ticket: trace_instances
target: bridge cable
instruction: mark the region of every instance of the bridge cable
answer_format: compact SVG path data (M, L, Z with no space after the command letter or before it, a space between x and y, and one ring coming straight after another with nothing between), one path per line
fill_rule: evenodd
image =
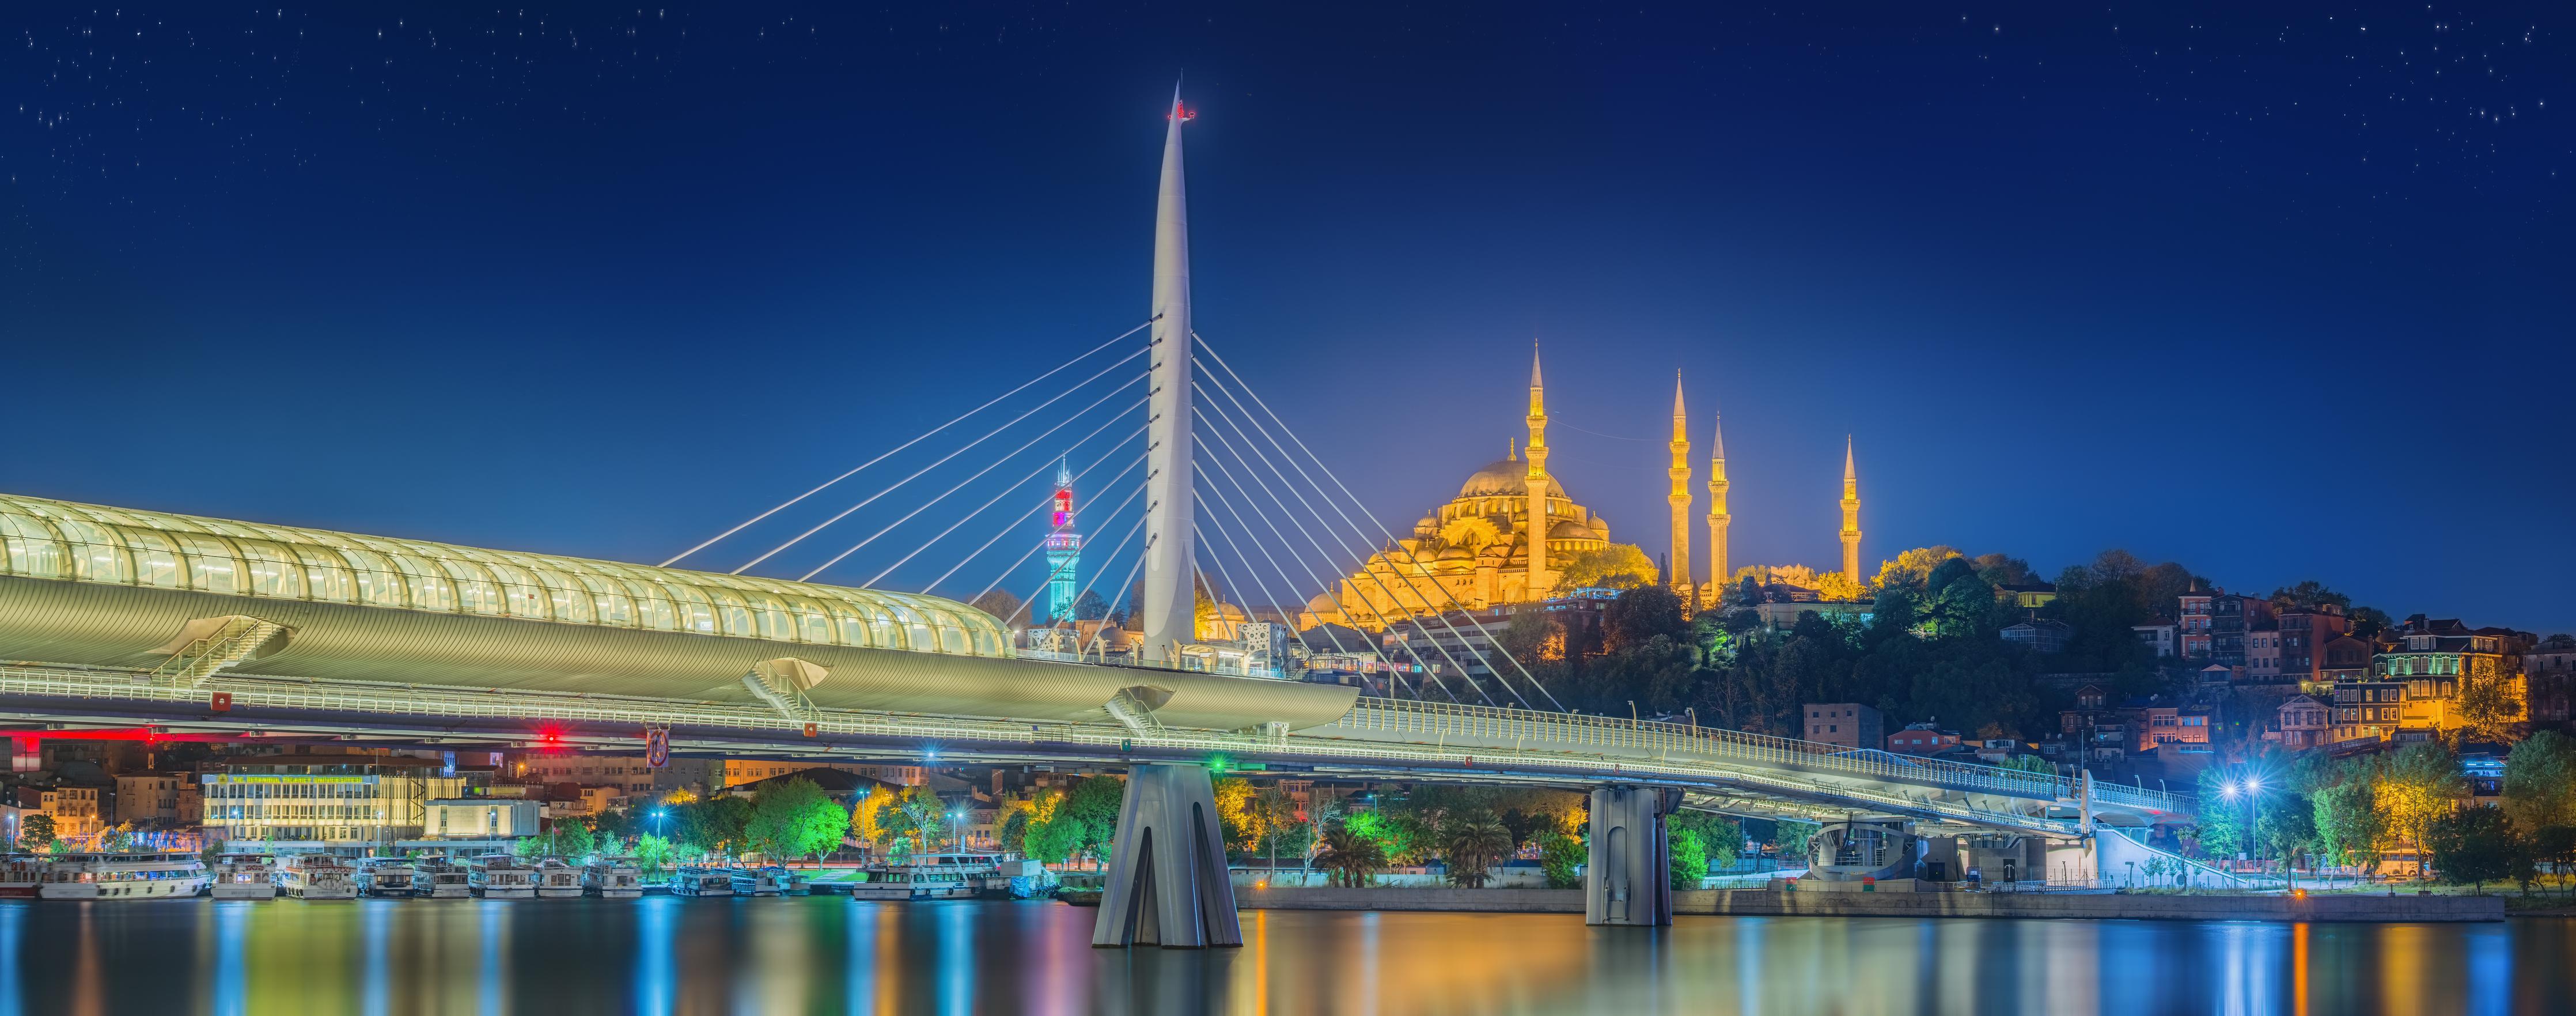
M974 593L974 598L984 598L984 593L990 593L1010 579L1010 572L1018 572L1020 565L1027 565L1031 557L1038 557L1038 552L1046 548L1046 539L1040 539L1034 544L1029 544L1025 552L1020 552L1020 559L1002 568L1002 575L995 575L980 593ZM1100 521L1109 521L1127 508L1125 506L1144 495L1144 482L1136 482L1136 490L1128 490L1128 498L1118 503L1118 507L1100 513ZM1053 526L1045 532L1051 537L1064 531L1064 526ZM1060 566L1053 572L1046 572L1047 583L1054 583L1056 572L1061 572ZM1154 474L1146 471L1146 480L1154 480ZM1126 469L1118 469L1118 474L1126 478ZM1136 462L1144 462L1144 456L1136 456ZM1154 449L1146 449L1146 454L1154 454ZM1128 469L1136 469L1136 464L1128 464Z
M1450 665L1458 670L1465 682L1491 705L1493 701L1469 672L1448 651L1446 647L1441 645L1423 626L1408 613L1404 618L1412 623L1426 641L1448 661ZM1239 481L1235 479L1231 471L1226 469L1223 462L1211 455L1207 460L1210 465L1215 466L1218 474L1234 485L1238 493L1246 500L1250 500L1248 492L1245 492ZM1216 438L1218 444L1230 453L1235 453L1239 462L1242 458L1224 438L1221 432L1210 430L1209 435ZM1387 595L1391 601L1396 599L1394 595L1373 572L1367 572L1363 569L1364 573L1368 574L1372 581L1377 583L1381 591ZM1423 665L1428 673L1430 668L1427 662L1422 660L1420 654L1407 643L1406 647L1409 653L1414 656L1417 664ZM1274 523L1269 523L1271 530L1284 545L1285 539ZM1314 575L1311 568L1307 568L1310 580L1322 585L1322 580ZM1230 513L1233 509L1230 502L1218 497L1219 503L1226 506ZM1451 694L1454 700L1454 694L1447 691L1445 679L1438 682L1445 693ZM1251 533L1248 524L1242 523L1238 514L1238 524L1243 526L1247 534ZM1372 610L1376 612L1382 624L1387 623L1383 612ZM1264 548L1265 555L1268 549ZM1285 573L1282 568L1283 578ZM1264 523L1268 523L1267 517Z
M660 567L669 567L679 561L833 485L956 424L1001 401L1150 326L1153 322L1149 320L998 396L818 486L755 516L661 563Z
M1240 513L1236 512L1231 503L1226 501L1219 491L1211 485L1207 493L1207 499L1215 502L1226 509L1228 514L1235 516L1237 526L1244 531L1246 541L1258 543L1257 537L1252 536L1249 526L1243 522ZM1227 545L1249 569L1250 565L1249 556L1242 551L1241 544L1233 534L1226 532L1221 525L1216 525L1216 532L1226 537ZM1326 633L1328 639L1333 645L1337 653L1350 653L1341 643L1338 637L1327 628ZM1434 674L1433 669L1421 660L1419 654L1408 645L1405 650L1413 655L1425 674ZM1282 579L1293 589L1294 581L1286 576L1284 569L1278 569L1274 558L1272 567L1279 572ZM1442 682L1439 686L1443 693L1454 702L1460 701ZM1271 591L1265 583L1262 588L1265 595L1277 600L1276 591ZM1427 700L1427 696L1422 695L1418 681L1413 683L1416 697ZM1396 686L1399 681L1392 676L1396 673L1391 671L1391 686ZM1219 521L1210 515L1210 523L1214 525ZM1218 564L1222 572L1222 560ZM1254 571L1255 577L1259 577L1258 572ZM1264 554L1268 556L1265 547ZM1339 604L1336 598L1337 610Z
M1113 560L1123 552L1128 544L1133 541L1136 535L1143 530L1145 522L1151 511L1153 506L1160 502L1149 502L1144 513L1140 513L1139 517L1109 556L1103 559L1103 563ZM1043 594L1046 585L1051 584L1064 567L1068 567L1074 562L1068 561L1065 565L1052 569L1032 594L1031 599ZM1096 582L1099 573L1095 572L1093 579L1085 584L1077 594L1077 601L1083 592L1090 592L1091 582ZM1153 542L1150 537L1146 543L1149 548ZM1026 609L1027 601L1024 601L1022 609ZM1013 617L1019 613L1015 611ZM1138 560L1142 560L1141 555Z
M1018 481L1009 484L1000 492L996 494L981 505L959 517L946 528L936 534L912 551L888 566L859 587L863 589L872 588L876 582L884 578L894 570L937 543L952 533L958 528L984 511L1021 486L1037 478L1044 473L1048 466L1058 464L1051 462L1041 462L1038 468ZM1109 416L1089 432L1076 439L1066 447L1073 448L1078 448L1104 430L1124 417L1136 407L1130 407L1129 410ZM979 477L994 467L987 467L986 470L977 473L960 482L957 487L952 487L950 491L933 498L906 516L886 528L891 529L902 524L914 515L936 503L950 493ZM1035 444L1036 438L1005 456L1004 460L1016 455L1031 445ZM1123 444L1125 440L1131 440L1145 433L1146 427L1139 427L1136 432L1118 443ZM1076 418L1093 407L1086 407L1084 411L1079 411L1066 422ZM1143 406L1143 401L1139 400L1138 407ZM1038 439L1042 439L1047 435L1041 434ZM1052 433L1055 428L1051 428L1048 433ZM995 466L1001 464L996 461ZM1104 400L1109 396L1103 396ZM828 562L825 567L829 566Z
M1363 515L1367 514L1365 507L1353 492L1338 477L1322 459L1313 452L1260 396L1251 386L1240 377L1213 347L1202 338L1198 338L1199 346L1207 351L1209 356L1234 382L1236 387L1241 388L1276 426L1280 432L1285 433L1304 455L1315 462L1317 468L1339 488L1351 504L1360 508ZM1467 613L1461 604L1460 609L1474 627L1506 657L1522 675L1524 679L1540 692L1560 713L1564 708L1548 689L1531 674L1523 663L1497 640L1493 639L1491 632L1471 613ZM1314 484L1319 492L1323 491L1321 484L1313 480L1312 476L1306 473L1304 465L1292 456L1288 456L1285 447L1278 449L1283 457L1288 458L1290 463L1310 484ZM1350 519L1349 515L1341 511L1340 505L1327 497L1327 502L1334 504L1336 514L1340 514L1345 523L1365 536L1365 531L1359 529L1358 524ZM1400 546L1382 523L1377 526L1390 545ZM1543 553L1544 539L1541 535L1533 552ZM1268 430L1264 429L1264 436L1277 448L1277 439L1270 436ZM1408 549L1406 557L1418 565L1418 560ZM1230 391L1226 393L1230 401L1235 397ZM1456 603L1454 596L1451 596L1452 604ZM1223 386L1219 386L1219 390L1224 390ZM1197 338L1195 331L1192 337Z
M1007 521L1004 528L922 589L926 593L931 592L993 545L1010 534L1020 523L1031 515L1045 512L1054 502L1054 497L1048 496L1035 509ZM1146 461L1146 457L1141 454L1110 479L1113 487L1116 480ZM1073 481L1077 483L1099 466L1109 461L1105 458L1096 458L1085 469L1073 476ZM1059 524L1051 527L1046 535L1051 537L1062 532L1066 526ZM1036 550L1043 549L1046 541L1042 538L1030 553L1034 554ZM1117 445L1123 445L1134 436L1121 441ZM1102 519L1107 519L1110 515L1104 512ZM1025 562L1027 554L1020 560ZM1139 435L1145 430L1140 427ZM1014 568L1021 562L1014 562ZM984 592L990 592L989 585Z
M1297 587L1294 579L1289 577L1270 554L1267 547L1262 547L1264 558L1269 559L1274 570L1279 574L1283 584L1293 592ZM1323 628L1328 640L1333 645L1335 653L1348 655L1349 651L1327 625L1318 625ZM1233 550L1248 571L1252 571L1249 555L1245 554L1231 535L1228 533L1228 547ZM1274 601L1273 609L1278 610L1276 591L1269 590L1265 582L1263 593ZM1323 593L1329 598L1333 598L1337 609L1341 609L1338 598L1333 596L1333 592L1328 585ZM1246 540L1257 543L1257 539L1251 535L1248 526L1245 526ZM1302 600L1296 605L1301 609L1306 605ZM1211 497L1215 495L1214 487L1211 487ZM1312 580L1312 569L1308 569ZM1302 644L1303 640L1302 634L1299 638ZM1289 625L1293 628L1293 619ZM1232 511L1229 504L1227 510Z
M1377 585L1402 612L1405 620L1413 625L1422 635L1429 642L1454 666L1458 668L1466 682L1492 705L1493 701L1469 671L1461 665L1449 651L1447 647L1439 642L1418 619L1418 615L1403 605L1401 599L1395 597L1382 578L1373 570L1367 568L1364 558L1360 565L1360 572L1369 576L1370 580ZM1437 620L1441 620L1455 639L1476 658L1495 679L1525 709L1530 708L1527 701L1503 679L1501 673L1493 667L1488 659L1453 625L1448 625L1444 616L1437 612L1432 612ZM1263 489L1265 496L1273 503L1278 503L1275 493L1253 468L1243 453L1224 437L1222 432L1211 429L1208 433L1217 439L1217 444L1234 457L1247 473L1251 473L1256 483ZM1210 401L1205 404L1216 418L1230 428L1234 429L1238 437L1242 437L1242 430L1222 408ZM1240 491L1241 485L1234 475L1211 457L1211 462L1217 465L1220 473ZM1409 576L1404 578L1405 584L1414 589L1416 596L1428 602L1428 597L1421 597L1415 578ZM1309 543L1315 545L1317 553L1330 557L1313 538L1310 533L1306 533ZM1302 522L1293 513L1289 513L1290 521L1299 528L1301 533L1305 533ZM1286 543L1283 533L1280 533L1274 522L1269 525L1282 544ZM1321 585L1322 581L1309 566L1307 570L1311 580ZM1382 624L1385 620L1383 611L1376 611ZM1435 576L1432 581L1437 585L1437 580ZM1250 443L1248 438L1244 438L1246 444ZM1298 493L1292 488L1292 494ZM1319 514L1318 519L1320 525L1321 519ZM1304 559L1300 559L1301 567ZM1248 499L1248 493L1243 495ZM1346 552L1349 547L1345 544ZM1194 382L1194 389L1198 387ZM1265 516L1265 522L1269 521Z
M922 468L769 551L732 570L731 574L739 574L779 553L915 479L1077 391L1147 351L1139 349L1082 381L1078 382L947 455Z

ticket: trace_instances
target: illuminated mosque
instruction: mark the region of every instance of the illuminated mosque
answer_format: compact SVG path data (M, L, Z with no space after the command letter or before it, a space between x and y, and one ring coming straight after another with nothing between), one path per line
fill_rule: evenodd
M1526 456L1516 449L1470 474L1453 500L1418 519L1410 533L1372 556L1333 590L1310 599L1296 621L1300 629L1328 623L1377 631L1410 615L1537 601L1559 593L1560 570L1577 554L1613 546L1607 520L1572 499L1549 470L1542 372L1534 350L1529 390ZM1722 432L1715 433L1707 487L1713 500L1705 520L1691 520L1689 447L1681 388L1677 377L1673 404L1670 479L1670 582L1686 602L1714 602L1720 584L1729 576L1727 490ZM1843 575L1859 583L1858 484L1847 440L1840 537ZM1699 521L1707 525L1710 583L1694 582L1690 542ZM1545 518L1543 553L1532 555L1532 518Z

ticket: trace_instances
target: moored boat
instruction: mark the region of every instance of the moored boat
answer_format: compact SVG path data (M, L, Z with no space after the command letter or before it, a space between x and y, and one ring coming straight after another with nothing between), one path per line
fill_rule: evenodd
M734 881L729 871L720 867L680 866L670 880L671 892L681 896L730 896L734 894Z
M414 865L409 859L397 857L379 857L362 860L356 868L356 880L361 894L376 897L409 897L414 895Z
M630 858L597 858L583 868L582 881L584 891L590 895L606 898L635 898L642 894L641 871Z
M731 868L727 873L731 880L733 894L739 896L783 896L787 891L788 877L785 869L775 866Z
M212 897L218 899L253 900L267 900L276 898L278 888L274 880L276 859L271 855L259 853L226 853L215 856L211 888Z
M359 894L355 869L339 857L321 853L289 855L278 868L275 877L279 895L289 898L309 900L332 900L355 899Z
M195 855L148 852L107 853L87 852L60 855L53 859L46 880L40 883L39 898L53 899L129 900L133 899L191 897L205 893L210 881L203 863Z
M868 880L851 885L850 896L861 900L914 900L974 898L984 893L987 882L999 876L996 860L991 854L917 854L911 862L903 864L873 864L863 867Z
M442 857L414 862L412 873L412 895L417 898L464 898L472 895L466 868Z
M534 899L537 890L535 869L506 854L492 854L473 858L467 863L467 883L474 896L489 899Z
M0 859L0 898L38 898L42 884L51 866L51 861L32 855L9 855Z
M536 868L536 895L540 898L577 898L584 895L583 870L556 858L545 858L539 862Z

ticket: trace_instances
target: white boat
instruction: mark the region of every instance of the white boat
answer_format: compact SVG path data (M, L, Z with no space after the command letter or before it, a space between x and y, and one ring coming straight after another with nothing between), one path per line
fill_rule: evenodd
M733 894L739 896L783 896L786 892L789 880L787 871L774 865L754 868L735 868L727 870L732 883Z
M39 896L41 887L52 867L50 860L33 855L9 855L0 859L0 899L11 898L33 899Z
M356 870L358 886L362 895L381 897L409 897L414 895L414 865L409 859L396 857L379 857L362 860Z
M39 890L39 898L104 900L157 899L198 896L207 890L210 880L204 865L195 855L138 852L130 853L73 853L56 856Z
M225 853L216 855L210 894L217 899L258 900L274 899L278 891L275 881L275 858L269 854L249 853Z
M923 854L906 864L873 864L863 867L868 880L851 886L850 895L859 900L913 900L975 898L983 893L988 879L999 876L995 856L982 854Z
M464 898L472 895L468 872L464 867L444 859L429 859L414 863L412 873L412 895L417 898Z
M585 893L605 898L636 898L642 894L641 871L630 858L599 858L589 863L583 868L582 883Z
M359 894L355 871L345 860L321 852L288 856L278 868L275 878L279 895L290 898L312 900L332 900L355 899Z
M536 895L540 898L578 898L584 895L583 869L574 867L562 860L555 858L545 858L536 866Z
M467 865L467 885L474 896L489 899L527 899L536 897L536 870L506 854L491 854L471 859Z
M681 896L730 896L734 894L734 881L728 869L715 867L681 866L672 877L670 885L673 894Z

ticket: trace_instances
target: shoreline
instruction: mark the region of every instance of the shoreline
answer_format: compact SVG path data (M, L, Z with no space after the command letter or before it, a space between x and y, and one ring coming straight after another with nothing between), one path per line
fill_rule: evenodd
M2496 922L2508 918L2503 896L2421 896L2314 895L2306 897L2071 893L2025 893L1784 892L1764 890L1680 890L1672 893L1677 916L1956 917L1960 918L2400 923ZM1578 889L1348 888L1237 889L1237 909L1410 911L1579 914L1584 911L1584 892ZM2521 912L2514 916L2560 916L2555 914Z

